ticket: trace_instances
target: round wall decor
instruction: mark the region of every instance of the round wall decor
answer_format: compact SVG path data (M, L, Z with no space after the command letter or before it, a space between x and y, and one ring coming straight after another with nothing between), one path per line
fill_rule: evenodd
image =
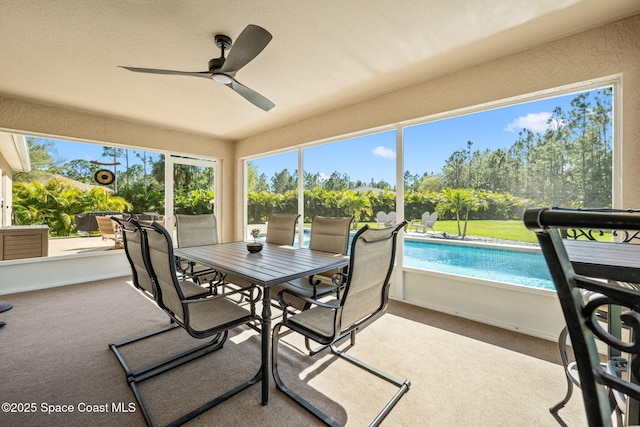
M98 183L102 185L108 185L114 182L115 178L115 175L111 171L104 169L102 169L97 171L94 175L94 180Z

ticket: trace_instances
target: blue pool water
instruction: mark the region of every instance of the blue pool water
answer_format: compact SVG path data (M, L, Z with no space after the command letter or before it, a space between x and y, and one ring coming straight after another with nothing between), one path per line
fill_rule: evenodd
M555 290L550 274L543 256L539 251L534 253L503 248L494 248L480 245L448 244L404 240L404 266L409 267L454 274L515 284L538 288ZM303 246L309 246L309 232L305 230Z
M405 266L504 282L546 289L555 289L542 253L532 253L514 250L479 246L442 244L425 242L405 241L404 262Z

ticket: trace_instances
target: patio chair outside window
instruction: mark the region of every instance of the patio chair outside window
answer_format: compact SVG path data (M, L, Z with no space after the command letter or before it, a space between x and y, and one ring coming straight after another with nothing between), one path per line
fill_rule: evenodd
M102 240L110 239L114 241L114 245L112 249L120 249L124 247L122 236L122 231L117 223L112 220L110 216L96 216L95 218L102 236ZM122 218L121 214L120 216L113 216L116 218Z
M396 224L396 212L394 211L389 212L388 214L383 211L381 211L376 214L376 223L378 228L391 226Z
M375 418L370 425L379 425L404 394L409 390L410 384L409 380L401 381L353 357L335 346L338 341L348 336L351 336L351 344L355 346L355 334L358 328L374 320L386 309L388 301L389 281L394 264L397 235L400 229L407 225L405 221L393 228L373 229L365 226L356 233L351 246L349 271L344 290L340 299L323 302L306 298L313 306L309 309L290 316L285 311L282 322L274 326L273 343L273 373L277 388L328 425L338 425L333 419L285 385L279 373L278 349L280 337L296 332L322 345L330 347L332 352L338 356L346 359L357 366L396 386L398 390ZM284 296L289 290L282 290L279 296L281 303Z
M346 254L349 242L350 227L354 217L327 217L315 216L312 223L309 249L336 254ZM337 292L339 288L343 283L343 269L336 269L274 286L271 292L275 299L280 290L286 289L299 296L316 299L323 296ZM287 305L302 311L308 305L305 301L287 294L284 299Z
M425 234L428 228L435 232L434 228L433 228L437 220L437 212L429 213L428 211L423 213L420 221L415 220L410 224L409 229L413 229L415 231L420 231Z

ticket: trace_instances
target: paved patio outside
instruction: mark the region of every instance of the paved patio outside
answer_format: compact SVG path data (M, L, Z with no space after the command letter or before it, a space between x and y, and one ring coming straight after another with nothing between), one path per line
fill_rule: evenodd
M103 240L101 236L87 236L85 237L69 237L49 238L49 245L48 256L57 256L82 253L99 252L107 250L112 250L114 246L114 241L110 239Z

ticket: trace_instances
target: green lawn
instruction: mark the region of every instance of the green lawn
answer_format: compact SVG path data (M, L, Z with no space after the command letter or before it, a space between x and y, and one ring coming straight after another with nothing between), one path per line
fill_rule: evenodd
M481 236L518 241L532 242L537 243L537 239L534 233L528 230L525 226L522 220L469 220L467 226L467 235ZM454 236L458 235L456 220L438 220L433 228L437 232L450 234ZM376 228L376 223L368 223L370 227ZM465 226L461 221L461 228ZM365 225L360 222L360 226Z
M526 228L522 220L469 220L467 224L467 235L481 236L520 241L533 242L537 242L536 235ZM454 220L438 220L434 227L435 231L440 232L457 235L457 222ZM461 223L461 227L464 227L464 223Z

